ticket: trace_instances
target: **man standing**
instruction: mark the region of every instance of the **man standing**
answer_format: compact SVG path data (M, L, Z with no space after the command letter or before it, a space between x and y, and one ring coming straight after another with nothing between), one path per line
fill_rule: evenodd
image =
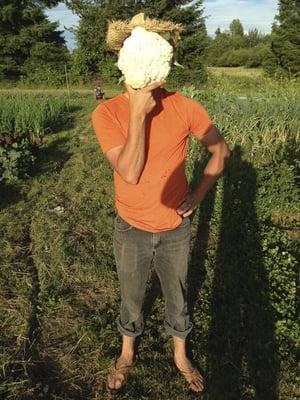
M159 81L139 90L135 90L125 83L126 91L100 104L93 112L92 119L95 132L102 150L113 168L117 215L115 219L113 246L121 292L120 314L117 319L117 327L122 336L122 350L119 358L109 374L107 384L108 389L117 392L125 383L129 372L136 363L134 344L135 338L143 332L144 324L142 308L150 266L152 262L160 281L165 302L165 329L173 337L174 349L174 362L195 393L202 393L204 388L204 379L186 356L186 338L193 327L187 311L187 278L190 244L190 216L196 208L222 172L230 152L226 143L201 104L176 92L169 92L162 87L165 81ZM189 133L198 138L211 154L203 175L194 191L190 192L185 172L185 158L187 153Z

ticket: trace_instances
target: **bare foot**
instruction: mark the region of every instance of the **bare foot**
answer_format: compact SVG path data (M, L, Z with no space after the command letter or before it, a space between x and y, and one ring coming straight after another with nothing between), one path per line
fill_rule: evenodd
M114 370L109 373L107 382L108 386L108 388L112 390L115 389L117 390L121 388L126 377L123 373ZM135 361L134 356L123 356L121 355L117 361L115 365L116 369L120 369L124 367L132 365Z
M196 367L192 365L192 364L187 357L183 356L177 357L179 356L174 356L174 361L177 367L190 385L190 388L195 392L199 393L203 391L204 389L204 379Z

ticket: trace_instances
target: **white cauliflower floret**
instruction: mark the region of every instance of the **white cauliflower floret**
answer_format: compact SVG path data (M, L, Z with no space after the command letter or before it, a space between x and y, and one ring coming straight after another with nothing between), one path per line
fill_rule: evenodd
M165 79L169 74L171 67L171 62L173 55L173 48L164 38L157 33L148 31L143 28L138 26L132 30L131 35L124 41L123 46L120 51L118 62L118 67L124 75L126 83L136 89L142 88L154 82Z

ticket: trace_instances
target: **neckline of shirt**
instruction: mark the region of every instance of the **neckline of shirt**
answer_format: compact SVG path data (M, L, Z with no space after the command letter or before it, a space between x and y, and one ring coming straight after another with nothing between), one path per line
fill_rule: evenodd
M126 96L124 92L123 92L119 94L119 97L123 99L127 102L129 102L129 98ZM159 97L164 98L167 91L165 88L162 88L161 96ZM178 91L174 92L174 93L178 93L176 92Z

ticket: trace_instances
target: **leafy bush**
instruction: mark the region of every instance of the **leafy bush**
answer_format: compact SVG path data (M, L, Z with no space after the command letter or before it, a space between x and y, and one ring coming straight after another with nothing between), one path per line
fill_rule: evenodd
M25 176L29 166L34 163L36 150L38 146L42 144L45 133L49 132L57 126L63 119L68 105L68 101L62 97L50 97L26 95L12 95L4 94L0 96L0 181L10 182L19 177Z
M35 146L24 136L21 136L14 139L13 143L5 143L3 139L0 142L0 181L12 182L15 178L21 175L21 171L25 171L34 163L35 157L33 154Z
M180 88L184 85L192 84L196 81L199 85L207 80L207 73L206 69L203 65L199 66L199 68L194 70L188 69L190 68L184 67L184 68L176 66L173 65L171 69L170 74L167 79L168 83L173 86Z
M223 340L217 334L229 335L239 327L236 312L226 305L226 298L230 300L233 296L245 315L251 315L250 320L242 320L246 330L245 340L259 352L264 361L260 361L255 351L256 366L267 367L276 371L276 358L280 359L279 380L279 394L282 399L297 398L294 390L296 379L296 355L299 350L300 334L297 318L297 255L299 248L297 232L298 216L298 199L296 161L298 157L300 126L299 94L283 91L275 95L272 90L256 98L246 97L239 99L235 96L219 90L204 91L191 86L184 89L184 94L197 99L206 106L215 123L225 137L233 151L231 159L222 179L218 182L217 199L210 225L211 231L217 232L219 241L217 251L210 256L215 276L222 275L214 296L223 296L223 304L215 308L216 319L220 320L224 313L226 319L236 323L236 327L227 329L222 323L222 332L216 331L217 341ZM198 148L198 142L193 139L190 144L190 148L187 169L189 178L193 177L195 160L205 159L205 151ZM250 386L251 382L245 371L242 383ZM240 283L240 288L235 288L233 274ZM246 336L251 329L256 338ZM268 395L261 397L257 393L255 398L273 398ZM218 362L228 362L228 357L223 360L219 358ZM219 312L218 307L224 307Z

